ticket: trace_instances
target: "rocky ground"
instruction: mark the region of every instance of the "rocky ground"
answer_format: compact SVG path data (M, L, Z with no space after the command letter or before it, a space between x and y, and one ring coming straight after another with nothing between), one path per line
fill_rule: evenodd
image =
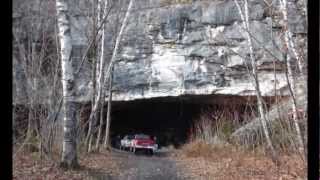
M51 161L45 160L40 161L35 153L26 153L16 156L13 162L13 179L44 179L49 180L78 179L125 180L142 180L146 179L159 180L177 180L194 179L198 180L217 179L275 179L279 180L292 179L304 179L306 172L298 156L292 155L281 155L281 161L282 163L280 167L276 167L265 155L257 153L250 153L233 149L215 149L201 155L194 152L183 149L181 150L174 150L169 153L161 152L153 156L149 156L142 153L134 154L127 152L115 150L108 152L92 153L88 155L81 155L79 159L80 167L78 170L64 171Z

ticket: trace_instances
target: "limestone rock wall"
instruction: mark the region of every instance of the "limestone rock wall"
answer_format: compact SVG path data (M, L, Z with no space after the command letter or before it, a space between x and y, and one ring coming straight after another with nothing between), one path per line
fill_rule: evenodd
M167 96L176 96L186 94L213 94L236 95L254 95L254 90L246 67L249 50L236 6L232 0L216 1L197 1L193 3L178 4L160 8L148 8L162 5L160 1L150 0L135 6L144 10L134 11L126 28L126 35L122 40L122 46L115 69L114 86L116 100L127 100ZM286 87L282 55L280 49L283 45L281 33L278 27L282 24L275 19L273 23L268 15L267 6L262 0L250 1L250 22L254 38L253 42L258 65L262 94L266 96L273 95L274 82L276 81L278 90ZM306 32L303 16L297 12L290 11L291 16L290 23L294 32L300 34ZM274 79L273 62L276 59L272 56L276 57L277 80ZM272 55L268 54L264 49L268 50Z
M204 95L215 94L248 96L255 95L253 86L247 68L249 51L237 8L233 0L192 1L185 1L188 3L169 3L163 0L136 0L121 42L121 46L114 69L114 93L113 100L122 101L157 97L176 96L190 94ZM274 82L278 89L285 89L286 86L282 55L280 50L283 45L283 39L280 27L282 23L278 10L274 8L275 18L270 19L270 9L263 0L249 0L249 6L251 27L254 38L253 42L259 71L259 80L261 84L262 95L267 96L273 95ZM297 4L290 1L289 6L289 22L300 48L306 52L306 29L304 13ZM72 23L72 34L75 51L74 58L81 59L81 54L88 42L85 32L90 24L81 14L75 11L71 19ZM83 70L77 84L77 94L79 102L89 101L92 93L91 72L90 62L85 62ZM114 42L114 33L115 27L110 22L107 32L106 49L111 50ZM274 59L276 63L276 79L274 79ZM107 52L106 59L110 58L111 52ZM124 16L120 14L120 20ZM267 53L265 49L273 54Z

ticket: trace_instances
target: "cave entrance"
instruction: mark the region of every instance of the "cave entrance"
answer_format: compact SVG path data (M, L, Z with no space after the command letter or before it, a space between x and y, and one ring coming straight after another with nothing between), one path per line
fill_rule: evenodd
M212 112L218 109L223 109L231 105L235 105L236 109L229 110L230 114L234 111L238 111L240 115L247 110L253 111L256 101L253 97L232 96L216 95L191 95L187 96L154 98L141 100L127 101L119 101L113 102L112 113L112 118L110 128L110 133L111 139L119 135L121 138L129 134L133 134L142 133L157 137L157 139L159 146L163 146L174 145L176 148L184 144L188 141L194 122L197 121L205 109L209 109ZM252 109L247 109L249 105Z
M110 132L111 138L120 135L121 139L124 135L142 133L157 137L157 142L160 147L171 145L178 147L183 144L188 140L188 133L192 123L192 120L198 116L201 110L204 105L190 102L177 98L156 98L158 99L140 100L125 102L115 102L112 108L112 118L110 128Z

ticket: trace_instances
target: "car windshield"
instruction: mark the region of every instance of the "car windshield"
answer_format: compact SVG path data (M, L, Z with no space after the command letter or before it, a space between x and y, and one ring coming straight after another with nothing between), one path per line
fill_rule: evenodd
M136 135L135 138L138 139L150 139L150 136L142 134L138 134L140 135Z
M126 137L125 135L123 139L133 139L133 136L131 135L126 135Z

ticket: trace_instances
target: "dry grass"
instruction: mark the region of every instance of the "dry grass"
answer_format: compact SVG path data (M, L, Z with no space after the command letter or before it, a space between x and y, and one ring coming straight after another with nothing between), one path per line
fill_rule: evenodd
M216 150L222 148L223 146L221 145L220 147L216 145L217 146L211 146L213 145L209 144L202 140L197 140L195 141L187 144L183 146L181 150L186 157L191 157L191 158L195 157L199 157L210 158L215 154Z
M254 151L250 151L229 145L221 146L213 146L200 141L196 141L188 144L181 148L179 156L173 157L177 163L178 167L184 170L185 177L193 179L278 179L302 179L306 178L306 171L299 156L294 154L283 154L279 157L281 164L278 168L267 155L262 149L257 149Z

